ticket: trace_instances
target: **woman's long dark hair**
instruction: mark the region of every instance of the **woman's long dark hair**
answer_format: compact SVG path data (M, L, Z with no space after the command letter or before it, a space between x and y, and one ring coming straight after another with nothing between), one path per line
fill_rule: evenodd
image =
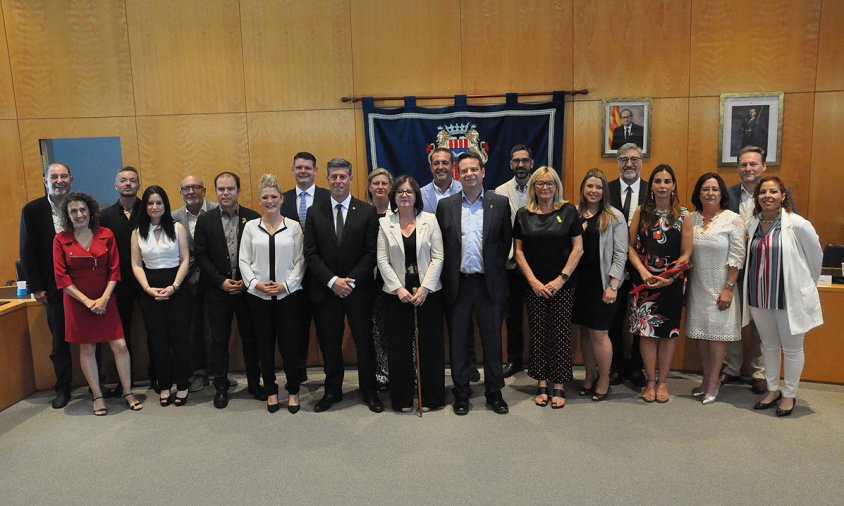
M672 167L666 164L661 164L654 168L649 178L648 185L648 192L646 200L644 204L642 204L639 219L639 231L644 231L651 227L656 221L655 209L656 209L655 197L653 191L653 181L656 174L663 171L669 173L675 186L674 191L670 197L669 212L667 219L672 225L680 214L680 210L677 181L675 173Z
M160 224L167 237L176 242L175 222L172 217L169 199L166 193L162 187L155 185L150 185L143 193L141 200L143 210L140 214L138 224L139 234L143 239L147 239L151 222L147 210L148 203L152 195L157 194L161 197L164 205L164 212L160 220Z

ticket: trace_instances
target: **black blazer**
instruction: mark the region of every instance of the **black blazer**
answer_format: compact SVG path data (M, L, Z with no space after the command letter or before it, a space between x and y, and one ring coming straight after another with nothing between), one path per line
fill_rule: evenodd
M331 199L312 205L308 212L304 237L304 252L310 277L310 296L316 303L335 296L328 287L328 282L333 276L354 278L356 286L352 293L352 297L358 294L368 296L373 284L373 272L376 262L376 251L378 227L378 217L374 207L352 196L344 223L343 239L339 244L336 237L334 218Z
M202 285L210 290L214 289L218 290L226 279L241 280L240 273L236 263L234 272L231 267L231 261L224 233L220 208L217 207L201 214L197 219L194 236L195 258L201 273L200 280ZM246 222L261 217L258 213L241 205L239 211L238 235L237 239L239 248L242 235Z
M488 190L484 192L482 245L484 270L488 293L492 300L506 301L508 288L506 265L512 242L512 228L510 204L509 199ZM442 232L444 249L444 262L441 276L444 296L447 303L452 304L457 300L458 295L462 254L461 241L462 223L462 207L463 191L440 200L435 213Z
M114 235L120 259L121 280L116 286L115 291L118 296L127 296L140 292L140 287L132 271L131 252L131 235L133 231L137 227L142 205L140 199L137 199L129 218L127 220L119 201L101 211L100 219L101 225L111 230Z
M634 123L631 126L631 134L626 140L624 137L624 129L623 125L615 128L613 131L613 138L611 148L612 149L616 150L626 143L630 142L634 143L641 148L644 149L643 143L644 139L644 130L642 126Z
M298 208L296 202L298 191L296 187L283 193L283 201L281 209L281 212L283 216L292 220L299 222ZM319 187L315 187L314 198L312 205L328 202L330 200L331 194L329 190Z
M611 205L618 210L623 213L623 202L621 196L621 190L620 179L615 179L608 183L610 202ZM640 182L640 189L636 205L641 205L646 201L648 190L648 183L642 179ZM633 207L633 203L631 203L631 207ZM625 216L625 220L629 217Z
M46 196L27 202L22 211L20 225L20 238L19 242L20 256L23 266L29 292L34 293L46 290L48 298L57 292L53 259L53 241L56 234L52 217L52 208Z

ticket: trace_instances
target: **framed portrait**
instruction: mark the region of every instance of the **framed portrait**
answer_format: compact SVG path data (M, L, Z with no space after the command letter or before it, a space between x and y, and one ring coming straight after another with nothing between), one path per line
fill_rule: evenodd
M638 98L632 99L621 98L617 99L603 99L602 104L604 112L601 133L601 157L615 157L620 146L631 142L637 144L642 150L643 157L649 157L651 141L650 135L651 127L651 100L647 98Z
M771 93L744 93L722 94L720 98L720 107L719 166L736 166L739 150L748 145L758 146L766 151L766 164L775 166L780 165L783 109L783 92L773 92Z

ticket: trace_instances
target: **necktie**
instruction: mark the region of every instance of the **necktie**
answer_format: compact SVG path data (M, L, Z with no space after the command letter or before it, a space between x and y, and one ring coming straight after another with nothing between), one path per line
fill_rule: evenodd
M300 201L298 210L299 222L303 230L306 222L307 210L307 199L308 195L307 192L301 192L299 195Z
M625 139L629 138L630 134L630 127L625 127Z
M625 219L629 220L632 193L632 189L629 185L624 193L626 193L625 198L622 209Z
M338 204L335 206L337 211L336 218L336 234L338 242L340 242L342 238L344 223L343 214L342 212L343 208L341 204Z

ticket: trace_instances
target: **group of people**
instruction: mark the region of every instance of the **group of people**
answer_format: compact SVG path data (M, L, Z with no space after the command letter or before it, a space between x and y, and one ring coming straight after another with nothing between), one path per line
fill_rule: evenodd
M292 172L297 186L283 193L275 175L265 174L259 182L259 213L239 204L240 177L224 171L213 179L218 204L207 202L202 178L187 175L179 187L185 206L173 212L165 189L152 184L139 195L140 177L136 169L124 166L116 175L117 202L100 213L94 198L71 190L72 176L67 165L52 163L45 173L46 196L26 204L21 218L21 255L31 292L45 304L53 340L51 355L57 378L53 408L63 408L70 400L71 368L68 343L80 343L82 369L92 394L94 415L107 415L97 343L109 342L115 357L120 394L133 411L143 407L131 392L131 315L138 301L147 331L151 378L161 406L184 406L205 364L203 307L210 327L214 406L221 409L229 403L229 342L233 317L237 316L249 393L274 414L282 404L276 379L276 349L282 357L288 412L299 412L299 386L305 381L310 325L314 321L325 370L324 394L313 409L322 413L341 400L344 371L342 339L347 320L354 341L362 400L376 414L385 408L377 393L389 391L393 411L412 411L415 396L422 411L446 406L444 326L448 330L455 414L467 415L475 376L475 326L480 334L486 406L499 415L510 411L501 393L505 378L525 368L537 384L534 404L559 409L566 405L565 384L572 379L572 324L578 324L586 377L577 393L599 403L624 374L636 385L640 378L645 402L668 402L667 380L685 300L687 305L686 334L697 341L704 379L692 393L706 404L714 402L725 376L720 373L730 342L740 342L742 326L753 320L761 342L767 393L754 408L776 407L781 417L793 411L803 364L802 336L823 321L815 281L820 273L820 244L810 223L794 213L789 191L778 177L765 177L764 150L746 146L739 155L740 185L728 189L717 173L701 175L692 194L693 213L680 205L675 174L670 165L656 165L647 182L641 180L642 150L633 142L618 147L619 178L610 182L600 169L588 170L572 203L564 199L561 179L552 167L534 168L532 148L523 144L511 148L512 178L494 191L484 190L485 163L477 153L437 149L428 154L433 181L422 188L414 178L376 169L368 174L367 203L351 196L352 166L345 158L330 159L326 167L327 189L316 186L317 159L307 151L294 154ZM523 360L522 313L526 305L530 343L528 360ZM508 363L502 364L502 329L506 320ZM785 366L785 386L778 387L781 355ZM639 341L627 350L624 333Z

